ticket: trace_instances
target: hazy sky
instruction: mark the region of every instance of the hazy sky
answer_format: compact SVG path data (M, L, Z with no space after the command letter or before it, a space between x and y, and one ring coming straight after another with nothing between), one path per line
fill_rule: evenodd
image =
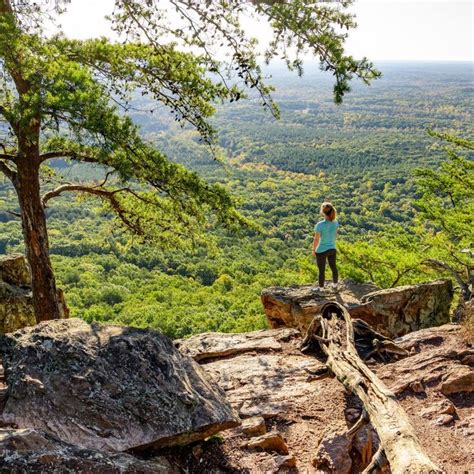
M474 1L445 1L379 0L375 1L359 0L351 7L357 16L358 28L352 32L347 45L348 51L358 57L365 55L374 60L465 60L474 61ZM71 36L83 38L110 34L107 23L102 17L111 11L114 0L72 0L69 11L62 20L66 33ZM248 27L255 37L266 37L261 24Z

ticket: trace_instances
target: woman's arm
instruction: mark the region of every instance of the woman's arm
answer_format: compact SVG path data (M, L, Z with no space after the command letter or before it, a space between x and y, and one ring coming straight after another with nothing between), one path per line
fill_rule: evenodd
M319 243L320 239L320 234L321 233L317 232L314 234L313 247L312 252L312 256L315 256L316 252L316 249Z

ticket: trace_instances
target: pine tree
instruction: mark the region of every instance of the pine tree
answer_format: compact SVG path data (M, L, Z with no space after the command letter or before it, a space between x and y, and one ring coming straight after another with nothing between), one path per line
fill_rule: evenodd
M221 186L208 184L194 173L168 160L165 155L143 139L128 113L129 101L134 91L139 91L155 103L161 114L166 107L180 123L194 126L203 140L212 147L217 133L209 123L216 102L241 100L248 89L256 90L263 104L277 117L278 111L258 61L256 42L243 31L241 21L250 15L271 23L274 38L263 53L266 60L281 56L290 68L302 73L302 56L308 52L319 58L323 69L335 76L334 96L337 103L349 89L349 81L357 76L367 83L380 75L365 58L359 61L344 53L345 30L355 27L354 17L345 10L351 2L308 2L300 0L285 1L171 0L168 4L172 11L161 10L157 0L116 0L111 22L122 42L112 42L104 38L81 41L67 39L62 33L47 36L41 26L64 10L69 2L62 0L50 1L0 0L0 171L12 182L18 196L26 253L31 268L34 307L38 321L59 318L60 312L55 280L50 259L45 209L52 199L66 192L84 193L102 200L127 229L145 238L155 236L162 242L169 242L201 232L210 214L223 225L240 226L248 223L236 210L232 197ZM54 189L42 189L41 169L51 161L58 158L97 165L103 169L102 179L91 183L63 183ZM221 50L229 52L229 61L218 60ZM170 15L180 24L174 28L169 27Z

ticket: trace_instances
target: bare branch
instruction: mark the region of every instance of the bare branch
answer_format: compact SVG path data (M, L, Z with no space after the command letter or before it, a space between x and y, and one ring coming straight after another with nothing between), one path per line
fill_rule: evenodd
M451 274L459 285L461 289L462 294L465 301L469 300L471 295L468 284L464 282L459 272L449 265L444 262L434 259L428 259L422 262L422 263L429 266L439 269L443 270Z
M72 184L68 183L59 186L56 188L44 194L42 198L43 206L46 207L47 202L51 199L60 195L66 192L83 192L95 195L101 197L108 197L112 196L116 193L126 189L121 189L110 191L105 189L101 189L102 185L92 186L85 185L77 183L78 184Z
M44 194L42 200L43 204L46 208L46 203L51 199L60 195L65 192L81 192L91 194L109 203L112 209L124 224L128 228L138 235L145 235L140 225L129 217L129 212L123 206L121 202L117 199L116 194L128 191L128 188L116 189L112 191L104 189L99 186L90 186L79 184L64 184Z
M13 211L8 210L4 211L7 212L7 213L19 218L21 218L21 214Z
M106 181L105 179L101 184L93 186L81 184L75 184L69 183L61 185L54 189L44 194L42 198L44 208L49 200L66 192L78 192L87 193L97 197L108 203L113 211L127 228L137 235L144 237L146 236L146 230L140 225L140 218L134 218L133 211L127 209L117 197L118 193L126 193L132 196L146 204L154 206L159 206L154 201L142 196L130 188L126 187L109 190L102 188ZM163 232L170 232L179 237L184 238L187 234L177 231L173 222L165 219L163 223L155 222L156 226L160 228ZM109 175L114 172L109 172L106 176L107 179Z
M0 172L2 172L12 183L16 178L16 172L8 166L7 165L5 162L1 161L0 162Z

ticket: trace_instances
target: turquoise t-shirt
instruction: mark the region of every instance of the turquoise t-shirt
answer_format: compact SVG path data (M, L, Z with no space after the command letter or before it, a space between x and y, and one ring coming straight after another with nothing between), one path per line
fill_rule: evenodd
M336 249L336 231L339 226L339 222L336 220L332 221L326 220L322 220L315 225L314 232L320 234L320 240L317 248L315 253L322 253L328 250L332 249Z

